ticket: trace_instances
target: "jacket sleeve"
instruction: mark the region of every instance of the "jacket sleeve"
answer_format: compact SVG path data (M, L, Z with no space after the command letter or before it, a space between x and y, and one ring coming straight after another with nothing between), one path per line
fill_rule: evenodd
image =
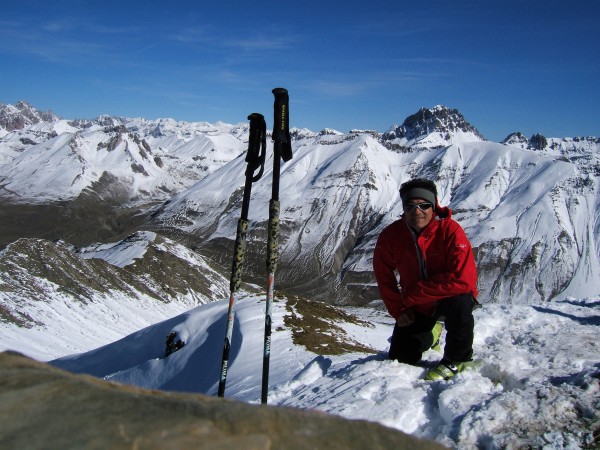
M446 260L447 270L420 281L404 290L404 296L407 306L432 303L448 297L471 293L477 297L477 277L474 256L472 247L463 229L455 221L448 228L445 243L447 254Z
M373 267L375 276L381 297L388 311L395 320L402 315L406 309L402 295L398 286L395 270L396 269L393 254L392 247L388 241L385 230L378 239L374 253L373 260Z

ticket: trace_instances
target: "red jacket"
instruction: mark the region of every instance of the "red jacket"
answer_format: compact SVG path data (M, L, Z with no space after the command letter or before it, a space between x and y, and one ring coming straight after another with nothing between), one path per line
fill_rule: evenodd
M435 302L445 298L468 293L477 296L477 274L472 247L461 226L451 218L451 210L447 208L439 208L437 214L417 238L402 218L394 222L383 230L378 239L374 253L373 266L381 297L392 317L396 319L409 308L432 316L435 310ZM426 273L422 275L414 239L423 256L423 262Z

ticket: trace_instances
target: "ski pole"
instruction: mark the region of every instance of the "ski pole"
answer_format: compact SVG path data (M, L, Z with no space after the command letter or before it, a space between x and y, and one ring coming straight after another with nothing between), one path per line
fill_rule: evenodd
M288 91L283 88L277 88L272 91L275 97L274 106L274 125L272 138L274 143L272 197L269 204L269 215L267 245L267 270L268 274L267 285L263 363L262 386L261 403L267 404L271 340L272 306L274 291L274 278L278 257L279 213L280 209L279 194L280 160L289 161L292 157L291 141L289 133L289 102Z
M252 185L252 183L257 181L263 176L266 147L266 124L263 116L257 113L253 113L248 116L250 123L249 141L246 159L247 165L245 173L245 182L241 212L241 216L238 221L236 239L234 249L232 269L230 284L230 297L229 302L226 333L224 343L220 378L218 392L219 398L224 396L233 329L235 310L235 294L240 285L243 268L246 245L246 237L248 225L248 215Z

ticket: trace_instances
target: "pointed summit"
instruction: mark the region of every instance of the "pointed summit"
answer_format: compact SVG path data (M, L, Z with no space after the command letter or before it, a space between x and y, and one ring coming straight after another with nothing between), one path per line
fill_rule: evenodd
M477 129L471 125L457 109L450 109L444 106L438 105L431 109L422 108L416 113L406 118L401 126L394 125L382 136L382 140L406 146L416 145L420 147L436 147L449 145L458 141L480 141L484 139Z
M507 136L502 142L502 144L514 146L519 147L523 149L536 150L546 150L549 144L548 139L544 136L538 133L535 134L529 139L520 132L515 132Z
M41 122L52 122L60 118L50 111L44 112L40 111L24 100L22 100L13 105L5 105L0 103L0 127L10 132L10 131L22 129L29 125L35 124Z
M529 140L520 132L515 132L508 135L502 142L502 144L515 146L523 148L527 148Z

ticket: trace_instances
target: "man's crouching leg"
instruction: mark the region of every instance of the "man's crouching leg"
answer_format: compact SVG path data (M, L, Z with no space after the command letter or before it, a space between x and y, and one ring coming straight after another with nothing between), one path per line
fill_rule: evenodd
M437 315L445 317L446 341L444 351L444 360L456 363L470 361L473 356L474 322L473 309L475 303L471 294L466 294L445 299L438 302L437 309Z
M422 354L432 346L433 342L433 336L431 331L436 322L435 318L422 315L423 314L415 313L415 321L411 324L407 326L401 326L395 325L390 345L389 355L389 359L396 360L400 362L415 365L421 360Z

